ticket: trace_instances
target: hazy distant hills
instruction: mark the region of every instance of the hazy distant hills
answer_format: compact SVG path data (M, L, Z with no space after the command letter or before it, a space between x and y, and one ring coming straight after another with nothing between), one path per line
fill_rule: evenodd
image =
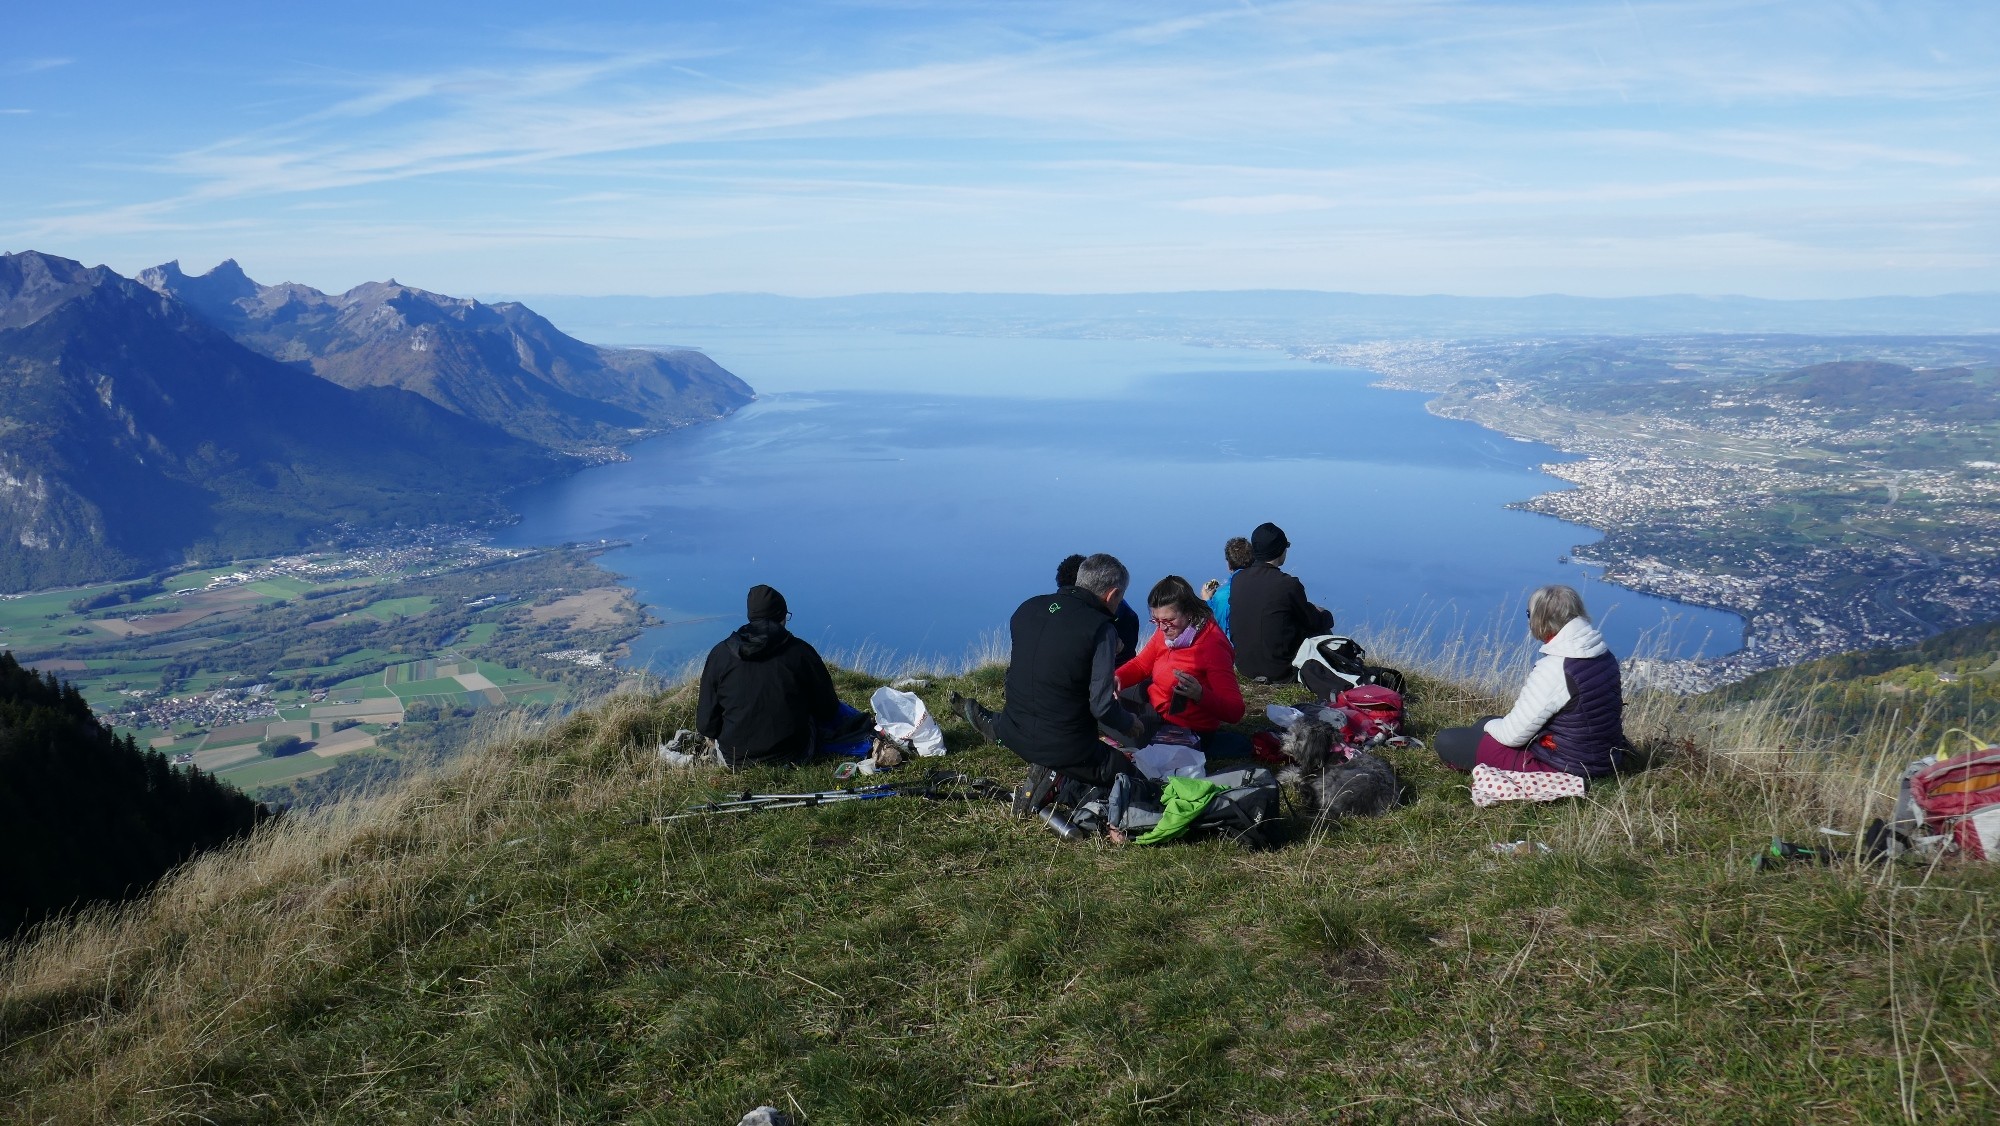
M490 305L389 282L367 283L333 296L300 284L258 285L232 259L199 276L186 275L175 261L146 270L136 280L186 303L243 344L273 359L308 365L319 376L348 388L393 387L411 391L459 415L490 424L519 437L557 448L627 441L634 434L720 417L754 397L750 387L697 351L658 352L594 347L566 335L525 305L509 302Z
M366 523L455 520L497 515L499 491L567 468L575 461L446 410L416 394L389 386L350 390L247 349L182 303L108 270L30 251L0 256L0 590L81 582L147 571L194 553L211 558L294 546L309 529L343 520Z
M1876 334L2000 333L2000 293L1820 300L1775 300L1736 296L1670 295L1595 299L1556 294L1525 297L1414 296L1287 290L1107 294L876 294L815 299L744 293L673 297L535 295L522 298L571 331L627 343L674 339L698 345L700 328L849 328L1012 335L1186 339L1218 343L1316 344L1381 339L1475 339L1529 335L1556 336L1733 333Z
M1770 379L1764 384L1770 391L1790 395L1807 404L1827 410L1847 412L1863 418L1875 418L1887 411L1903 411L1967 423L1990 422L2000 419L2000 373L1993 368L1954 367L1919 371L1900 364L1875 361L1842 361L1808 366Z

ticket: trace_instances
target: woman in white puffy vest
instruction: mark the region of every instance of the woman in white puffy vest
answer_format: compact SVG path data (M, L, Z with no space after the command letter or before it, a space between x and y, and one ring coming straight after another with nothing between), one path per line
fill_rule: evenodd
M1443 730L1435 737L1435 751L1446 765L1465 772L1479 764L1510 771L1568 773L1591 778L1616 771L1626 741L1622 725L1622 684L1619 663L1587 615L1580 594L1568 585L1549 585L1534 591L1528 606L1529 631L1542 643L1542 655L1531 671L1512 709L1505 716L1489 717L1472 726Z

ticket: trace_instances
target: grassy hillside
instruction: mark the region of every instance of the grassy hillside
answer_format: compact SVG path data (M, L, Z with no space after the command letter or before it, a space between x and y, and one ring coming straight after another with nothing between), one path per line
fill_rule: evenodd
M2000 621L1949 630L1912 645L1856 651L1762 673L1713 692L1715 700L1731 703L1780 699L1798 702L1828 732L1863 732L1887 725L1919 745L1929 745L1951 728L1963 728L2000 738Z
M809 1126L855 1123L1991 1121L1999 1111L1994 921L2000 865L1752 871L1744 858L1776 832L1797 840L1882 810L1884 759L1837 758L1788 737L1795 717L1742 709L1723 715L1670 699L1640 701L1631 719L1656 766L1560 806L1475 810L1460 780L1412 751L1393 755L1419 797L1383 819L1297 828L1289 846L1256 854L1216 841L1149 849L1065 843L996 805L899 800L651 825L648 818L729 789L828 786L828 766L734 778L661 767L651 748L692 716L690 690L616 698L547 730L500 732L455 775L263 830L250 845L194 863L145 903L48 932L8 955L0 980L0 1117L23 1122L453 1121L727 1123L761 1101L792 1109ZM1422 733L1493 706L1487 691L1424 677L1414 714ZM953 768L1014 780L1019 764L947 721ZM988 668L926 690L935 708L953 686L999 704L1000 670ZM1496 856L1490 843L1543 841L1548 854ZM858 704L876 681L845 673L842 694Z

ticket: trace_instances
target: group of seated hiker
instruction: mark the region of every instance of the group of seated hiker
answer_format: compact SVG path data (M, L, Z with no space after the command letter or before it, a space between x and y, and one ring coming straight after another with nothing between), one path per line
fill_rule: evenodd
M1229 637L1235 648L1235 667L1245 678L1264 684L1287 682L1296 678L1294 658L1306 638L1330 633L1334 623L1333 613L1308 601L1301 581L1283 570L1291 542L1276 523L1260 524L1248 539L1249 563L1230 577L1227 598Z
M1011 617L1005 709L993 713L973 699L954 697L953 706L984 737L1007 747L1031 766L1031 779L1055 775L1084 786L1108 786L1117 775L1138 773L1127 751L1156 741L1176 742L1233 757L1248 741L1224 729L1243 720L1245 705L1239 678L1261 684L1296 682L1295 657L1306 640L1330 632L1334 615L1309 601L1300 580L1283 570L1291 544L1280 527L1268 522L1224 545L1231 575L1199 592L1182 576L1167 575L1145 597L1153 630L1141 647L1139 618L1126 601L1130 571L1112 554L1072 555L1057 566L1057 590L1022 601ZM1527 621L1543 652L1509 714L1437 733L1434 750L1444 764L1462 772L1483 765L1509 771L1556 771L1591 777L1613 772L1624 744L1620 668L1571 587L1554 585L1533 592ZM701 677L698 724L731 766L803 759L842 711L826 667L811 645L787 631L788 609L781 593L761 584L748 592L748 622L711 651Z

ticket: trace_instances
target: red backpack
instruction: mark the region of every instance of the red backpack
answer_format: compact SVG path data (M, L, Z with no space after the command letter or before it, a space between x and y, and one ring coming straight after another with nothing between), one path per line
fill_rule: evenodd
M1361 744L1387 739L1398 735L1404 718L1404 703L1401 693L1384 686L1370 684L1356 686L1340 692L1334 699L1333 706L1347 712L1349 719L1344 737L1346 742Z
M1973 859L2000 860L2000 746L1980 744L1976 748L1923 767L1910 776L1910 794L1931 832L1949 835L1963 855Z

